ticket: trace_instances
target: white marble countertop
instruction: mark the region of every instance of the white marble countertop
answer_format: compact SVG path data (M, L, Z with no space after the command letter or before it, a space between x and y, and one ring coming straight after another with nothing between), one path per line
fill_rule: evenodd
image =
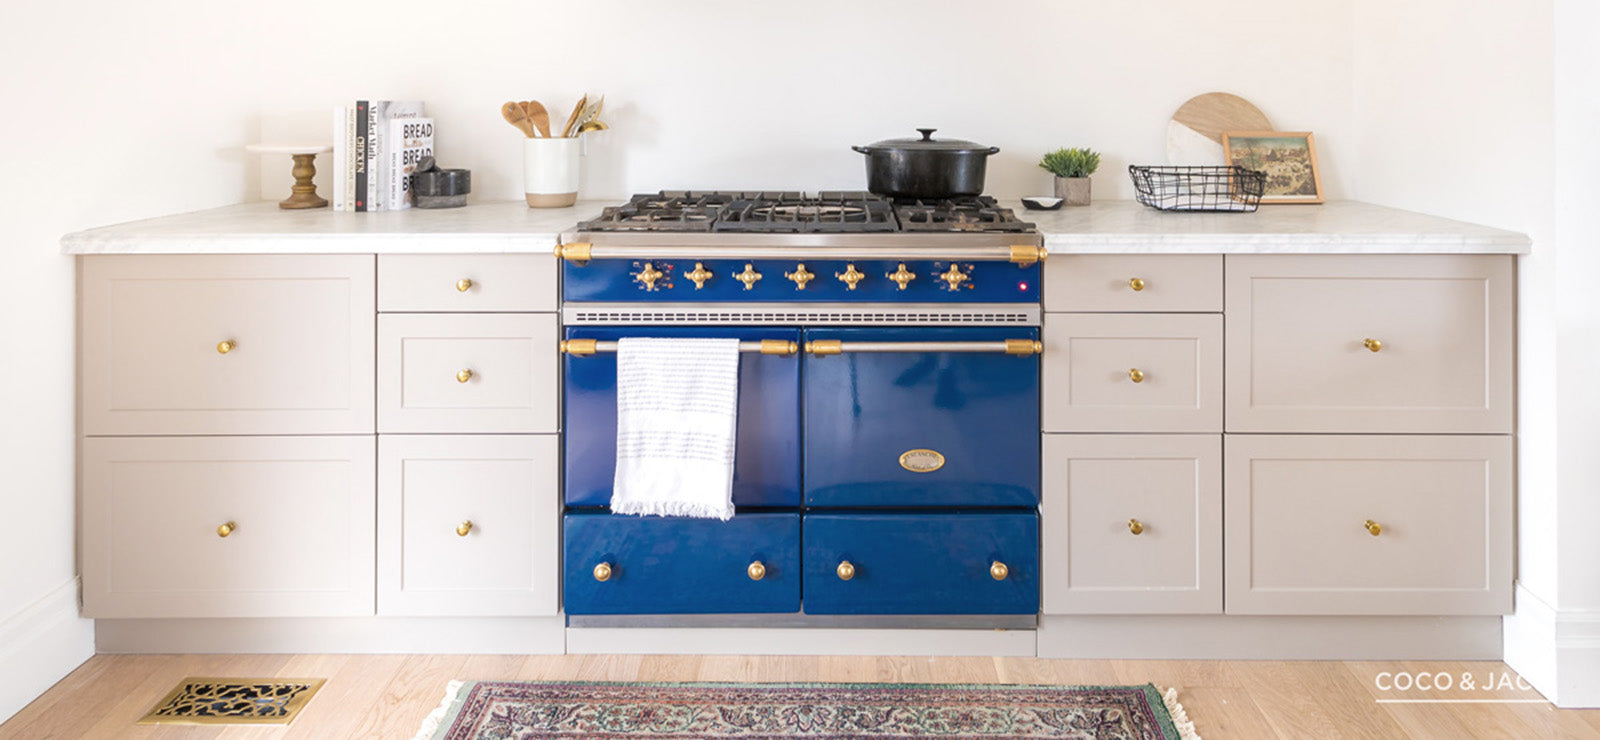
M463 208L365 213L281 210L269 200L73 232L60 240L66 254L343 253L481 253L550 252L563 232L618 201L593 199L563 209L530 209L521 201L475 203ZM1051 212L1023 210L1019 200L1001 199L1022 218L1037 224L1051 253L1528 253L1531 241L1523 234L1358 202L1338 201L1318 206L1264 206L1255 214L1158 212L1131 201L1103 201L1087 207L1067 207Z

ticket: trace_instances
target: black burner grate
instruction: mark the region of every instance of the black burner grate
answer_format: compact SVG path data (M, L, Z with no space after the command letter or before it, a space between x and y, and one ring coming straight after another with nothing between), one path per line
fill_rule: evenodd
M1018 220L1011 209L999 207L993 198L986 196L972 196L947 199L896 201L895 209L902 230L918 232L1030 232L1035 230L1035 224Z
M979 196L938 200L891 201L877 195L859 191L824 191L813 195L792 191L662 191L658 193L636 195L626 204L605 208L599 217L577 224L580 231L613 231L818 233L967 232L1035 232L1035 224L1018 220L1011 209L998 207L994 198Z
M770 194L733 201L720 211L714 230L721 232L858 233L898 231L891 204L873 195L855 192L823 192L814 197L807 197L797 193Z

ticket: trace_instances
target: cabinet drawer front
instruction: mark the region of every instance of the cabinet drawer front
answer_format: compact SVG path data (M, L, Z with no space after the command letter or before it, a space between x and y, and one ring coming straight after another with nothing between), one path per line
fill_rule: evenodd
M378 610L381 615L447 616L520 616L557 614L559 607L559 546L558 439L555 435L490 436L486 435L417 436L384 434L379 443L378 516Z
M556 308L558 261L547 254L378 255L378 310L385 312L554 312Z
M1032 510L987 513L949 512L911 514L897 513L807 513L804 528L805 547L804 604L807 614L1035 614L1039 609L1038 516ZM840 566L848 561L853 572L848 580L841 578ZM1004 566L1003 579L994 578L996 563Z
M1238 614L1503 614L1511 609L1512 517L1511 438L1502 437L1444 436L1228 436L1226 440L1226 610Z
M1051 255L1045 264L1045 290L1043 298L1045 310L1051 312L1219 312L1223 309L1223 259L1221 255L1073 255Z
M1220 613L1222 609L1222 484L1220 435L1045 435L1044 504L1041 508L1045 614L1167 613Z
M729 520L619 516L602 513L568 513L564 520L563 592L567 614L778 613L798 613L800 605L800 521L798 513L739 513ZM760 579L752 577L752 564L761 562ZM609 572L597 574L596 568L603 564Z
M1513 309L1510 256L1249 256L1228 258L1227 354L1231 366L1227 377L1228 431L1311 432L1510 433L1512 426Z
M371 256L199 256L143 255L84 257L82 295L82 402L85 435L116 435L372 433L373 429L373 281Z
M1189 432L1221 432L1223 419L1222 378L1222 317L1214 315L1113 315L1051 314L1045 318L1042 396L1044 430L1055 432L1096 431Z
M559 396L556 317L552 314L385 314L379 320L378 428L383 432L483 432L552 433L558 430L557 405Z
M84 615L101 618L354 616L373 614L374 437L252 437L90 438L82 441ZM225 538L218 527L232 523Z

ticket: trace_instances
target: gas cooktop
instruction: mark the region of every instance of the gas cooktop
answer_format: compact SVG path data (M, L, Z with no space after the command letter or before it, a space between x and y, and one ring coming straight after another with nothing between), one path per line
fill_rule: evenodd
M813 194L791 191L662 191L658 193L636 195L625 204L605 208L600 217L578 224L578 230L588 232L696 232L854 234L907 232L986 233L1035 233L1035 224L1019 220L1011 209L999 207L991 196L975 196L933 200L892 200L861 191L824 191Z

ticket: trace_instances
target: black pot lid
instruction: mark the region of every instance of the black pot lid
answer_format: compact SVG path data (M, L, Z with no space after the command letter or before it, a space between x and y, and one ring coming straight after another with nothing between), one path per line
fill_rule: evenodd
M956 139L933 139L932 134L937 130L932 128L917 128L922 135L920 138L904 138L879 141L857 149L874 150L903 150L963 152L970 151L989 152L992 148L969 141Z

